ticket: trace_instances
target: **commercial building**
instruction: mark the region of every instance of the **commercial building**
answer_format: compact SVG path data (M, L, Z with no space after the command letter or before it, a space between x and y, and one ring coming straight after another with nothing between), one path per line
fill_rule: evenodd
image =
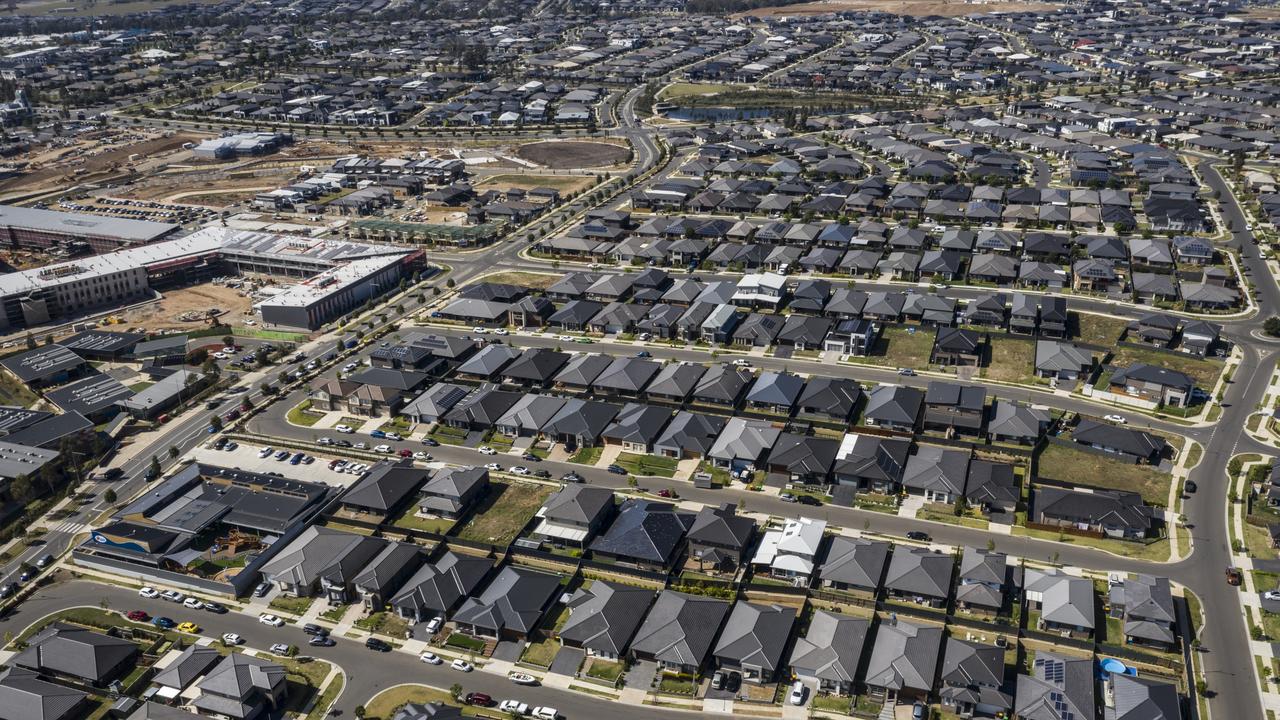
M173 224L40 209L0 204L0 243L12 249L50 250L60 248L70 251L88 249L95 253L109 252L123 248L153 243L173 235L180 229L180 225Z

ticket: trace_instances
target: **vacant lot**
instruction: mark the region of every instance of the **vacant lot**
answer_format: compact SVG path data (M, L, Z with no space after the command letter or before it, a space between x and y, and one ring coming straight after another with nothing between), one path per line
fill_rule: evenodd
M715 95L719 93L742 88L742 86L710 83L699 83L680 82L670 84L661 90L658 96L658 100L675 101L683 98Z
M574 169L612 166L626 161L628 154L628 148L610 143L577 141L543 141L522 145L516 149L516 155L522 159L555 169Z
M1212 391L1224 366L1222 361L1198 359L1190 355L1127 347L1116 347L1109 364L1119 368L1127 367L1135 363L1143 363L1182 372L1194 379L1197 386L1206 391Z
M475 515L457 535L463 539L503 546L510 544L551 493L553 487L539 484L516 482L492 482L488 493Z
M885 328L869 356L863 358L849 357L851 361L860 362L889 367L924 368L928 366L934 339L934 331L917 327L894 327Z
M1167 505L1171 476L1150 466L1130 464L1108 458L1098 454L1050 443L1039 455L1038 476L1068 484L1090 486L1139 493L1148 504Z
M989 366L982 369L981 376L989 379L1008 382L1034 383L1034 358L1035 342L1029 339L1025 340L1006 337L992 336Z
M562 277L558 274L549 274L515 271L497 273L482 278L483 282L517 285L526 288L543 290L557 282Z
M1117 343L1127 327L1128 321L1122 318L1071 312L1069 316L1069 328L1074 338L1082 343L1108 347L1113 346Z
M489 176L477 185L483 188L497 188L504 189L517 188L527 190L540 187L549 187L559 191L562 195L586 189L595 184L595 177L587 175L550 175L530 173L517 174L513 173Z
M215 307L225 312L218 319L229 325L238 325L245 317L244 313L251 310L251 300L247 297L241 297L235 289L213 284L203 284L164 292L164 298L157 303L153 303L119 314L128 327L140 327L149 332L168 330L184 331L205 328L204 322L183 322L177 319L182 314L193 311L201 312Z
M991 12L1033 12L1057 9L1058 5L1052 3L1034 2L1022 2L1015 0L1001 0L980 4L942 0L835 0L828 2L812 2L754 9L743 14L759 17L810 15L864 11L876 11L914 17L938 16L955 17Z

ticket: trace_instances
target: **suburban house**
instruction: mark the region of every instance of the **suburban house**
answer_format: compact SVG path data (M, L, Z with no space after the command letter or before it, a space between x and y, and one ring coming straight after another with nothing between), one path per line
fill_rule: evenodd
M422 487L419 500L419 511L421 515L458 519L476 504L489 490L489 471L482 467L452 467L440 471Z
M956 366L977 367L981 361L983 340L981 335L975 331L963 328L937 327L929 363L947 366Z
M413 467L411 461L406 460L399 462L381 462L376 464L369 473L355 483L340 499L342 509L349 513L367 517L372 522L397 516L410 502L418 490L430 476L429 470Z
M1003 717L1011 710L1013 702L1013 696L1005 690L1005 648L952 636L947 638L940 675L941 688L939 694L943 707L963 718L970 718L976 715L984 717Z
M696 563L701 572L733 572L741 565L743 555L754 538L756 526L755 519L736 514L736 506L726 502L717 508L703 507L696 516L686 536L690 561Z
M194 684L199 693L190 704L196 709L208 714L240 720L252 720L266 713L278 711L284 706L288 692L287 674L284 667L264 657L253 657L240 653L230 653Z
M697 675L703 667L712 649L712 645L730 611L730 603L704 596L687 594L664 589L653 604L631 643L631 652L635 659L653 661L665 672Z
M935 688L944 632L941 626L914 624L898 618L877 623L871 654L867 662L864 681L872 698L890 705L926 699Z
M939 381L929 381L924 398L924 428L940 431L948 434L957 433L979 434L984 420L985 402L985 389L979 386Z
M1166 406L1183 407L1189 404L1194 395L1195 383L1193 379L1184 373L1167 368L1141 363L1136 363L1126 368L1119 368L1114 370L1108 382L1109 389L1114 393L1128 395Z
M508 565L499 572L480 595L468 597L451 617L460 631L479 638L508 639L521 640L526 638L538 627L543 615L558 597L562 589L561 577L521 566Z
M820 582L823 587L844 591L858 591L875 594L881 586L891 547L887 542L848 537L843 535L834 535L819 573Z
M894 385L878 385L869 392L867 404L863 414L863 421L866 425L905 432L914 432L919 422L924 395L920 390L910 387Z
M760 684L775 682L783 665L782 654L789 641L797 610L793 607L757 604L740 600L734 605L713 652L719 669L739 672L745 681Z
M956 605L971 612L992 615L998 614L1005 607L1006 595L1011 570L1006 557L1003 553L966 546L960 558L959 583L956 589Z
M1036 376L1061 382L1074 382L1088 377L1092 370L1094 361L1092 353L1073 344L1054 340L1037 340L1035 350L1034 361Z
M30 637L25 647L13 655L8 664L37 672L48 678L65 679L74 684L85 684L100 688L131 671L140 648L133 641L62 622L54 622Z
M412 576L403 583L400 589L389 601L397 616L416 623L425 622L434 617L445 617L455 609L462 601L474 593L493 568L493 563L488 559L446 551L437 561L421 566Z
M919 445L916 454L908 458L901 482L902 487L909 493L923 495L928 502L951 504L964 497L971 455L970 451L931 445Z
M797 519L787 519L781 529L771 529L766 531L751 562L758 572L766 572L774 577L790 579L798 586L807 586L815 568L815 560L821 548L827 523L823 520L802 517Z
M307 528L260 569L266 580L279 587L283 594L301 598L322 594L329 605L340 605L352 601L355 578L383 549L387 541L379 538L331 529L323 526L314 525Z
M1017 678L1014 709L1014 716L1020 720L1063 720L1069 716L1075 718L1097 718L1097 710L1095 661L1091 658L1079 658L1062 655L1049 651L1043 651L1036 654L1030 675L1019 674Z
M630 498L624 501L616 518L605 533L594 540L590 546L592 553L606 556L618 562L656 570L668 568L684 546L685 535L696 517L691 513L679 511L672 504L637 498Z
M618 661L624 658L631 642L655 597L653 590L596 579L590 586L576 590L566 604L570 615L556 635L566 647L582 648L588 656Z
M1042 437L1050 425L1052 417L1047 409L1005 399L997 399L992 406L991 417L987 426L987 434L993 442L1009 442L1021 444L1034 444Z
M1109 597L1111 617L1122 617L1125 643L1150 646L1166 651L1176 651L1178 644L1174 603L1169 578L1140 574L1127 577L1120 583L1111 585Z
M891 438L847 432L842 439L833 468L833 480L836 484L847 485L879 493L896 493L899 488L912 442L904 438Z
M800 679L815 684L820 691L843 695L852 694L870 625L869 620L817 609L812 615L806 634L795 641L790 660L791 671Z
M1042 486L1036 486L1032 491L1030 515L1036 523L1086 530L1122 539L1140 539L1149 536L1154 529L1158 518L1162 517L1162 512L1145 504L1138 493L1107 490L1084 491Z
M1026 568L1024 576L1023 593L1028 609L1040 612L1038 629L1060 633L1066 636L1087 638L1092 636L1095 626L1095 592L1092 580L1065 574L1057 569L1045 570Z
M944 607L951 593L951 581L955 565L953 555L933 552L926 548L915 548L899 547L893 552L885 578L884 585L889 595L931 607Z
M566 484L547 498L546 502L535 515L540 520L531 534L557 545L561 544L583 548L613 517L615 508L613 492L609 489L579 484Z
M1159 464L1167 449L1167 443L1162 437L1143 431L1082 418L1073 430L1071 436L1073 442L1110 454L1119 456L1131 462L1155 465Z

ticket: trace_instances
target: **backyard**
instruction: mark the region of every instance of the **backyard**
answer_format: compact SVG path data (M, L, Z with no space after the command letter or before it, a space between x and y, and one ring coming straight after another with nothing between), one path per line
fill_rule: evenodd
M1225 364L1221 361L1200 359L1185 353L1168 352L1123 346L1116 347L1109 362L1114 367L1127 367L1135 363L1143 363L1184 373L1193 379L1197 387L1207 392L1213 390Z
M1097 453L1077 449L1054 443L1045 446L1038 459L1038 476L1068 485L1078 485L1111 489L1139 493L1147 504L1163 506L1168 505L1171 476L1151 466L1126 463L1111 459Z
M492 482L488 493L473 517L458 533L458 537L467 540L505 546L512 542L541 506L553 490L552 486L514 481L510 482Z

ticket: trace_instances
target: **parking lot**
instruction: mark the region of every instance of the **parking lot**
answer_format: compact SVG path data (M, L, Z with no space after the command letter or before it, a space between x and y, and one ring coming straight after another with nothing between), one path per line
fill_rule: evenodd
M287 460L276 460L274 455L265 458L259 457L260 445L239 443L235 450L216 450L202 446L193 450L191 454L197 461L264 474L274 472L291 479L344 487L352 486L359 479L357 475L332 471L327 467L333 456L316 454L311 452L305 453L316 458L311 464L292 464ZM291 455L297 451L290 449Z

